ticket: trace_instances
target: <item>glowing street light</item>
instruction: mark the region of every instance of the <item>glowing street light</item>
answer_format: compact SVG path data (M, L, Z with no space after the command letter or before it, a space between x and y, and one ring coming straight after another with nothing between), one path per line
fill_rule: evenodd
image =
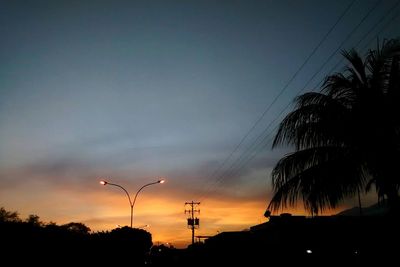
M130 196L128 192L125 188L120 185L108 182L104 180L101 180L100 183L102 185L112 185L120 188L125 192L127 196L129 201L131 214L130 222L130 226L132 229L133 225L133 209L138 195L141 190L146 187L152 185L157 184L161 184L165 182L164 178L155 182L153 182L143 185L136 193L133 202L131 200Z

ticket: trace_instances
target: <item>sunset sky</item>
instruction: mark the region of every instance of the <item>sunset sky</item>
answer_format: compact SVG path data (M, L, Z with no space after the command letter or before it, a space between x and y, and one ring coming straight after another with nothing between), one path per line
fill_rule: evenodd
M154 242L168 242L182 248L191 241L191 234L186 225L185 201L200 201L200 228L195 235L214 235L221 231L242 230L265 221L263 215L272 194L270 172L274 165L290 148L270 150L274 126L290 109L283 110L302 89L313 90L339 61L337 71L342 70L340 50L355 47L363 54L375 45L377 39L398 37L400 32L399 6L396 1L349 0L333 1L124 1L0 1L0 207L19 212L22 218L35 213L45 222L67 223L72 221L84 223L94 231L110 230L119 225L130 225L130 210L128 200L123 191L116 187L99 185L101 178L123 186L133 196L142 185L165 178L167 183L148 186L139 194L135 207L135 226L148 225ZM349 9L307 62L309 56L348 7ZM356 205L356 201L351 199L337 210L328 214ZM365 206L375 201L375 197L363 196ZM304 214L300 204L297 209L283 210L297 214Z

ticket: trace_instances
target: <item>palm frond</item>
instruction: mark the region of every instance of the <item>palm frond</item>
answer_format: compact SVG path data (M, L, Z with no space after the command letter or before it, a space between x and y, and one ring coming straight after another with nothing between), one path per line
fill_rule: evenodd
M346 72L350 72L348 77L356 81L360 84L366 84L367 82L367 76L365 70L365 65L362 59L358 53L353 49L349 50L351 51L342 51L342 55L348 60L351 65L346 68Z
M348 111L345 107L333 99L328 97L323 97L322 93L321 95L310 95L307 99L304 95L298 99L298 100L302 106L287 115L280 124L273 142L273 147L284 144L293 145L298 149L313 146L328 145L334 143L339 144L343 141L337 138L337 131L343 129L344 118Z
M343 51L343 55L350 63L342 73L336 73L327 77L324 82L320 93L310 92L295 98L296 108L286 116L279 125L272 147L284 144L294 146L295 152L284 157L277 163L271 174L274 194L269 206L274 211L287 206L292 206L301 200L308 211L317 213L327 208L333 208L345 198L365 189L369 191L373 184L380 199L387 197L394 209L400 212L400 180L397 167L400 161L400 91L400 39L385 41L374 50L369 51L364 61L355 50Z
M393 101L393 100L397 101L397 104L400 100L400 56L394 56L391 63L390 70L390 76L388 80L387 94L388 94L390 100Z
M371 74L370 80L371 88L380 89L386 91L387 87L388 80L390 76L391 65L393 58L400 55L400 44L399 40L393 39L394 40L384 41L382 47L374 50L370 50L366 60L368 69Z
M314 92L308 92L296 97L294 101L296 104L297 108L304 107L302 106L307 106L313 104L322 105L326 105L332 101L332 98L322 93Z
M280 160L278 162L271 173L272 177L273 187L279 187L283 185L283 183L287 182L291 176L297 176L298 174L311 167L325 162L331 160L341 157L345 157L347 153L345 149L341 147L331 146L322 146L305 149L287 154Z
M292 163L282 163L274 169L273 175L274 187L274 195L268 207L272 211L277 211L288 206L293 206L301 199L306 210L312 213L317 213L329 208L334 208L347 197L354 196L360 188L364 187L365 181L365 177L363 176L362 167L356 162L351 161L349 157L342 153L338 150L334 149L336 156L332 156L330 160L322 150L320 154L324 159L317 160L313 159L316 164L306 165L308 164L298 165L297 172L293 173L289 177L285 176L288 170L286 164L290 165L298 160L294 158L287 158ZM295 156L297 152L290 156L303 158L304 154ZM306 167L301 171L302 166ZM360 174L362 178L359 180Z
M361 84L359 84L340 73L338 73L327 77L324 82L322 89L322 91L332 98L339 102L348 107L352 106L355 101L356 101L357 97L360 93Z

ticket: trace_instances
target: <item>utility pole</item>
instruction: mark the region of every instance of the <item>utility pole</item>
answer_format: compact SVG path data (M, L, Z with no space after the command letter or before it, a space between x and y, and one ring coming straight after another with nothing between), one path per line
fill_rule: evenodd
M194 244L195 238L194 240L195 235L194 235L196 227L197 228L199 228L199 218L198 218L193 215L197 212L198 213L200 213L200 210L195 208L197 207L196 206L200 205L200 202L196 202L192 201L190 202L185 202L185 214L188 213L189 215L188 219L187 217L187 221L188 229L189 227L192 231L192 244ZM186 205L190 205L190 209L186 209Z

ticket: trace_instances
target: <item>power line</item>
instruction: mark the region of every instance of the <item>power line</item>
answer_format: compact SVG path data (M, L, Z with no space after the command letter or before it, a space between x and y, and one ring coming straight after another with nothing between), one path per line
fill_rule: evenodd
M324 36L312 51L302 64L289 80L263 112L259 118L255 122L252 126L224 161L219 166L212 174L211 177L214 177L232 157L234 154L244 142L250 134L257 126L262 120L279 98L286 90L289 86L312 57L335 28L345 15L350 9L352 7L356 0L353 0L346 8L339 17L336 21Z
M240 165L236 172L233 172L234 165L239 165L245 154L249 151L256 149L260 145L275 131L276 127L271 131L267 134L266 133L276 120L288 109L292 102L289 102L279 114L275 118L275 119L270 122L264 130L253 142L250 146L231 166L231 167L224 176L229 176L236 175L249 161L255 157L260 151L255 154L255 155L250 157L250 160L247 160L245 164ZM308 86L311 82L325 67L343 46L351 37L358 29L365 20L371 13L381 1L377 1L376 3L346 37L341 43L337 49L332 53L306 83L298 92L296 96L300 95ZM328 73L332 73L334 69L338 67L339 64L343 62L342 58ZM358 45L368 34L364 34L357 44ZM266 134L266 135L258 144L256 144L259 139ZM322 84L322 81L313 89L314 90ZM375 26L371 27L375 29ZM262 147L265 148L265 146Z
M257 146L259 146L277 129L278 125L275 126L273 130L266 134L267 131L272 125L286 110L290 106L290 102L278 115L275 119L271 121L261 134L256 138L250 146L223 174L219 176L217 180L214 184L216 185L228 176L236 175L242 169L259 153L269 144L270 139L253 154L244 161L242 160L245 158L244 154L254 152ZM307 82L304 86L297 94L298 95L307 88L308 84L321 72L326 65L333 57L342 47L358 29L361 25L378 5L379 5L382 0L378 0L374 5L361 20L346 37L341 43L337 49L332 53L318 70ZM369 35L369 33L376 27L376 23L359 41L357 45L364 39ZM344 60L341 60L328 72L330 73ZM257 141L263 136L265 137L258 144ZM392 8L396 8L400 1L398 1ZM392 9L390 9L383 17L386 17L388 13L390 13ZM320 86L323 82L321 81L316 87ZM378 23L379 24L383 20L381 16L381 18ZM234 170L236 164L237 165L240 166ZM254 146L257 143L255 147Z
M254 157L262 151L269 145L272 140L272 138L268 139L275 131L279 126L280 125L276 125L263 139L262 141L257 144L257 146L261 145L266 139L267 141L263 146L259 147L259 149L243 163L237 168L235 172L231 173L229 173L230 176L238 174L240 170L244 168ZM391 18L388 24L387 22L384 27L375 35L375 39L393 20L395 20L393 19L399 15L398 13L397 15ZM274 123L280 116L290 105L292 103L289 103L268 126L268 127ZM359 40L355 46L358 46L369 34L372 30L370 29L367 34L364 34L362 38ZM344 60L345 59L341 59L328 73L332 73L334 69L336 69ZM313 88L313 90L317 89L321 84L322 86L322 82L323 81L319 82L317 86ZM392 7L390 8L395 8L400 4L400 0ZM390 13L391 13L392 9L389 9L389 11L385 13L384 18ZM298 95L306 88L304 87L300 90ZM371 28L374 29L376 25L375 25ZM382 20L382 17L379 22L379 24ZM370 42L366 43L370 45Z
M389 14L393 12L397 7L400 3L400 0L399 0L387 10L383 16L381 16L377 23L374 24L367 33L365 33L361 39L357 42L355 46L358 46L362 41L363 40L380 24L389 16ZM393 23L394 18L398 16L399 15L398 13L387 22L380 31L378 31L378 34L383 31L383 29L387 27L392 21ZM369 43L371 42L367 42L367 45L371 44ZM363 50L366 48L364 47L362 50ZM376 39L376 36L375 37Z
M374 37L370 39L367 43L362 49L363 50L365 50L370 44L376 40L380 33L382 33L386 28L387 27L399 16L400 12L397 12L385 23ZM391 11L395 10L396 7L400 4L400 0L398 1L397 1L395 5L391 7L391 10L386 14L384 15L385 19L390 12L391 14Z

